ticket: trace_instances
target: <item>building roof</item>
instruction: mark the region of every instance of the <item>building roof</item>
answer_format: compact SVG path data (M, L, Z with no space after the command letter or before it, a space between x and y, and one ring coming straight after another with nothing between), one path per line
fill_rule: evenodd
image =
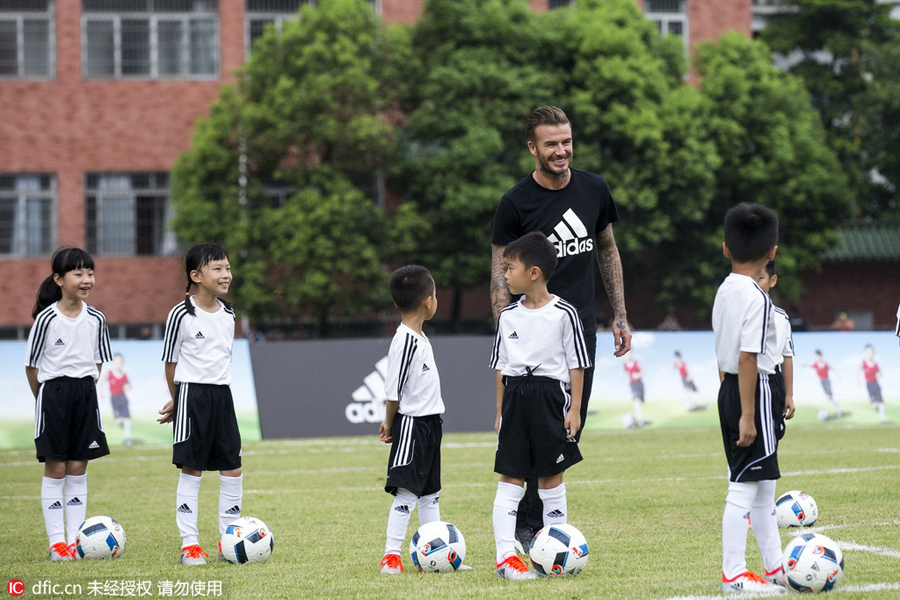
M821 259L835 261L864 260L893 260L900 259L900 224L864 223L866 222L845 224L836 229L841 243L837 246L823 253Z

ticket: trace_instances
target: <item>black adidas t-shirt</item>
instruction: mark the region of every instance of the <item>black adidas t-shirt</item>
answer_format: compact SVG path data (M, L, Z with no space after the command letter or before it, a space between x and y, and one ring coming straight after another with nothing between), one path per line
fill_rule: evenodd
M595 296L596 263L594 241L596 234L620 219L607 182L602 177L586 171L570 168L571 178L568 186L559 190L550 190L539 185L530 174L518 183L503 196L496 210L492 224L491 243L503 246L532 231L542 231L557 248L558 266L548 283L549 291L563 298L576 307L583 321L586 335L596 335Z

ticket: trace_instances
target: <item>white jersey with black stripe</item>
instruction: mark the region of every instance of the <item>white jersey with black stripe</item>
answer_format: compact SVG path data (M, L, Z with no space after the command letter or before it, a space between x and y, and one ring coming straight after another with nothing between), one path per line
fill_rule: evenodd
M766 354L758 355L757 366L759 373L774 374L777 366L783 364L784 358L794 356L791 325L789 317L785 311L777 306L773 306L772 315L772 321L770 325L766 344L767 348Z
M194 306L194 315L189 314L183 303L176 305L170 312L167 319L164 340L162 361L177 363L174 376L175 383L199 383L221 385L229 385L231 381L230 365L231 361L235 327L235 312L219 300L219 310L213 313L199 309L191 296L190 300Z
M720 286L715 297L712 316L716 355L719 370L725 373L738 374L738 365L741 352L753 353L759 355L767 354L767 340L772 319L772 302L768 295L751 277L731 272Z
M549 303L537 309L525 308L524 298L504 308L499 317L490 366L505 376L523 376L529 373L558 380L568 385L570 381L569 369L590 368L592 360L587 351L582 324L575 307L558 296L553 295Z
M38 381L42 382L59 377L81 378L90 376L98 381L99 375L97 364L112 361L112 355L109 334L106 319L102 312L84 303L78 317L68 317L59 310L57 303L53 303L38 314L29 334L25 365L38 369Z
M431 344L427 337L419 334L401 322L391 342L385 379L386 400L399 401L399 412L405 415L415 417L439 414L443 414L445 409L441 394L440 377L434 358Z

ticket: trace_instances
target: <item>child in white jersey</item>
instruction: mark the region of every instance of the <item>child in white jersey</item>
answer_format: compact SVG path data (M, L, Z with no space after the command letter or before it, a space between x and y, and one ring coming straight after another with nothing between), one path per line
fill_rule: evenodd
M508 244L503 251L506 264L505 278L512 294L521 294L522 298L501 310L490 365L496 372L496 422L498 441L494 469L500 476L492 515L496 550L496 575L502 578L521 580L538 578L516 554L514 537L517 511L526 478L537 477L538 493L543 505L543 525L568 522L564 471L582 459L575 437L581 426L580 408L584 369L591 366L581 322L574 306L547 291L547 283L557 264L557 251L542 232L531 232Z
M219 531L221 535L229 523L241 516L242 494L241 443L230 387L231 377L230 368L236 316L230 304L217 296L226 294L233 279L226 250L216 244L200 244L189 249L185 257L187 284L185 299L170 311L166 325L163 356L166 378L172 399L160 411L160 423L174 422L173 463L181 469L176 495L176 521L182 540L180 561L189 565L205 564L206 551L199 545L198 502L202 470L220 470ZM190 296L192 285L197 287L196 295Z
M44 475L41 488L41 504L50 547L49 560L61 561L79 558L75 546L78 529L86 516L87 489L86 470L88 461L107 455L109 450L100 419L96 385L102 364L112 359L107 323L103 313L84 303L95 283L93 259L86 251L76 248L59 248L52 257L52 274L41 284L33 312L34 324L27 340L26 375L35 399L35 442L38 460L44 463Z
M386 574L403 573L400 553L412 511L418 504L419 525L440 520L439 497L441 486L440 467L443 405L439 377L430 342L423 332L424 322L432 319L437 309L436 286L427 268L415 264L398 268L391 276L390 293L401 314L401 322L391 342L385 379L386 415L380 426L380 440L391 445L385 491L394 496L389 514L384 555L379 572Z

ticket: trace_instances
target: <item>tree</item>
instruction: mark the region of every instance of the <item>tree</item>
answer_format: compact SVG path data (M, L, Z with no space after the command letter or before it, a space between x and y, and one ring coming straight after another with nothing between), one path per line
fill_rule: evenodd
M900 128L896 119L896 106L889 97L895 92L900 64L897 48L900 43L900 24L890 16L891 5L874 0L792 0L796 10L774 18L762 34L762 39L775 51L786 57L789 71L802 78L827 131L829 144L837 152L855 197L854 214L859 218L890 215L900 219L898 159L900 155L896 141Z
M315 7L304 6L299 20L286 22L280 35L270 29L256 45L235 86L224 86L208 117L198 123L190 151L181 157L172 175L176 233L182 241L215 239L240 252L233 262L236 275L234 293L238 306L255 320L314 315L324 335L331 316L360 313L386 304L384 258L396 240L388 234L384 212L376 206L377 175L394 129L382 116L395 83L385 79L387 56L394 51L403 54L404 37L384 29L366 0L332 0ZM406 211L400 215L407 220L414 218Z

